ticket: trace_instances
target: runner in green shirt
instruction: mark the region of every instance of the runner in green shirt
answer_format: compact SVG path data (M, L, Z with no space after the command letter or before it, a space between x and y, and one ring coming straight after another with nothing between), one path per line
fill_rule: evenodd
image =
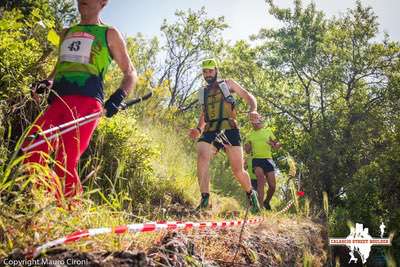
M271 210L270 201L275 191L276 186L275 169L275 164L272 158L272 148L277 149L281 147L281 144L277 141L275 136L269 128L265 128L262 119L252 122L253 129L247 137L247 142L245 145L245 149L247 153L251 154L252 162L252 169L258 180L252 180L252 184L255 189L257 189L259 202L264 204L265 208ZM264 199L264 188L267 181L269 187L265 201Z

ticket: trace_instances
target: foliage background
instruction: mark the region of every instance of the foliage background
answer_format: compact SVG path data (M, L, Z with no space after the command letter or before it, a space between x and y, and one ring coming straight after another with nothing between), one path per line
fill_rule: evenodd
M172 23L164 22L160 29L163 37L146 39L140 33L126 38L128 51L139 74L139 83L133 97L141 95L152 89L155 94L149 101L111 119L102 121L80 165L80 174L90 198L99 203L105 203L116 210L127 210L144 217L157 206L160 210L175 203L191 206L197 201L198 192L195 175L195 144L186 138L187 129L194 126L197 119L196 90L202 83L198 62L205 57L217 57L220 63L220 76L233 78L257 97L260 113L265 116L284 147L275 157L291 155L301 167L303 189L306 193L313 216L325 218L329 223L329 236L347 236L349 222L360 222L370 229L371 236L379 236L379 225L383 222L394 235L393 246L386 251L400 262L400 129L400 64L399 60L400 44L391 40L389 35L378 41L379 24L372 9L357 2L354 7L338 17L328 18L312 4L304 6L301 0L294 0L295 9L283 9L268 0L269 12L283 25L276 29L262 29L248 40L241 40L231 44L221 38L221 33L227 26L223 18L209 18L205 9L176 12L176 21ZM0 7L0 172L4 175L20 135L46 105L45 99L39 104L31 100L28 87L33 81L45 78L55 63L57 49L48 41L47 34L51 28L58 32L78 19L72 1L23 1L2 2ZM233 178L223 155L218 155L212 166L214 192L244 201L241 191ZM106 78L107 95L120 85L121 75L114 65ZM238 110L243 137L249 130L245 104L239 101ZM284 190L274 198L275 207L282 206L290 195L290 190ZM287 165L281 164L282 175L279 184L284 189L289 178ZM322 214L323 192L327 192L329 203L329 213Z

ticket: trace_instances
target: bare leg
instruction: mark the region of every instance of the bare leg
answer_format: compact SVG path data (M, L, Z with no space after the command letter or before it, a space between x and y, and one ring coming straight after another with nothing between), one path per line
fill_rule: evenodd
M255 174L257 178L257 187L258 199L260 204L263 203L264 199L264 190L266 182L266 178L263 169L260 167L256 167L255 170Z
M244 170L243 161L243 154L242 147L240 146L227 146L226 149L226 153L228 156L230 163L232 171L236 179L238 180L242 187L246 192L250 192L252 188L249 175L247 171Z
M215 147L212 145L206 142L198 142L197 145L197 152L198 156L197 161L197 171L198 181L201 193L209 193L210 189L209 183L210 184L209 164L215 152Z
M267 173L267 178L268 188L266 201L269 203L270 201L271 200L276 188L276 183L275 172L273 171Z

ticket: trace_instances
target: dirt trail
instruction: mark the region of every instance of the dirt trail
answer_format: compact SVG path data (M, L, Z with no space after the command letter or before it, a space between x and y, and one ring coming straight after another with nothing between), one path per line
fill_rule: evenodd
M326 232L323 226L310 220L293 217L272 217L264 220L261 224L253 226L247 225L244 230L241 245L239 242L240 227L236 227L219 230L194 230L183 232L171 232L166 234L145 251L99 252L86 253L59 248L48 251L46 256L36 259L39 266L50 266L54 267L75 266L97 267L128 266L262 266L303 266L306 260L312 266L325 266L327 261ZM9 259L21 260L23 256L16 252ZM238 252L234 263L232 262L236 252Z

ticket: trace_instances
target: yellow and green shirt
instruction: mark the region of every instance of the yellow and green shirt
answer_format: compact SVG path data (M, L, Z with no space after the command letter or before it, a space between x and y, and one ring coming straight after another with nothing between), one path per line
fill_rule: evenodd
M276 140L276 138L270 128L262 128L257 130L253 130L247 137L247 141L251 144L252 148L251 158L272 158L271 144L270 146L269 142L272 140Z
M100 24L96 25L82 25L78 24L68 29L59 50L59 60L56 66L56 70L53 88L59 95L71 95L75 94L93 97L102 102L104 97L103 88L103 81L106 73L112 61L112 57L109 50L107 40L107 33L109 26Z

